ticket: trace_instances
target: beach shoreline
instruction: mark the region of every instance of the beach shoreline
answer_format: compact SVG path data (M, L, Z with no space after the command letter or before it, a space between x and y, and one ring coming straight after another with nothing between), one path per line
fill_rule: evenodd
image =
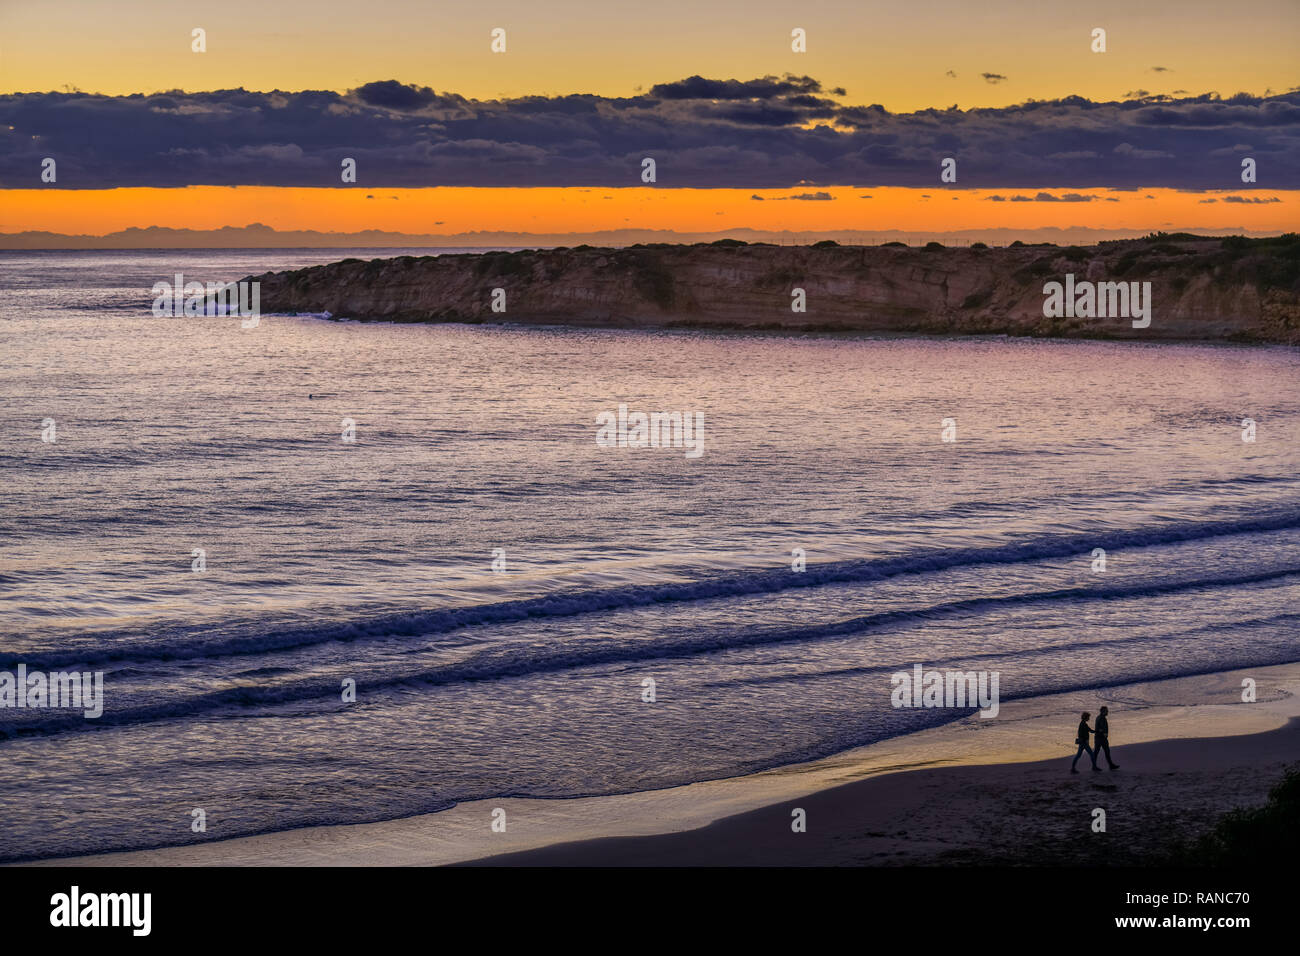
M1067 778L1060 757L1037 762L925 768L873 777L727 818L698 830L653 836L588 840L486 858L457 865L550 867L767 866L1163 866L1188 864L1178 852L1212 829L1225 811L1261 805L1287 768L1300 766L1300 718L1292 718L1284 728L1245 736L1175 739L1126 746L1116 770L1091 771L1085 755L1077 777ZM791 829L796 814L806 822L804 832Z
M1300 666L1300 662L1004 701L998 720L965 719L814 760L743 776L612 796L551 799L507 798L466 802L443 811L375 823L308 827L182 846L30 861L18 865L57 866L352 866L487 864L542 865L787 865L981 863L1139 863L1149 847L1204 831L1227 809L1261 803L1289 761L1300 761ZM1120 771L1093 774L1082 759L1080 775L1069 776L1070 738L1080 710L1094 712L1103 702L1111 708L1112 744ZM1110 838L1088 841L1092 810L1111 806ZM1001 829L1021 834L1004 854L989 833ZM792 834L789 820L796 807L808 816L808 833ZM1256 702L1242 703L1242 681L1256 681ZM506 832L492 829L502 810Z

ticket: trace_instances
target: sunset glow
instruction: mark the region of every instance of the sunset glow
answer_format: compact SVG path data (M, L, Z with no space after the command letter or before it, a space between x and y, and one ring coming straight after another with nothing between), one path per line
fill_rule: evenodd
M101 235L126 228L156 225L206 230L259 222L279 230L356 231L371 229L420 234L450 235L471 231L577 232L635 228L703 232L740 228L782 231L895 230L930 232L1001 228L1030 229L1049 226L1144 230L1186 228L1231 231L1280 231L1295 226L1296 192L1256 190L1244 202L1241 191L1205 194L1158 188L1134 192L1099 190L963 190L835 187L786 190L629 188L530 188L333 189L195 186L177 189L128 188L105 190L12 190L6 193L1 231L47 230L70 234ZM830 199L798 199L817 194Z

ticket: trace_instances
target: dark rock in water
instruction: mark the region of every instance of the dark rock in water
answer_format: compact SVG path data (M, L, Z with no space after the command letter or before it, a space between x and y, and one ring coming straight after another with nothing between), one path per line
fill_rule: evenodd
M261 306L264 313L329 313L336 318L406 322L508 322L623 327L674 327L936 334L991 334L1179 340L1214 340L1300 344L1300 239L1293 235L1263 239L1205 238L1179 234L1064 248L1048 245L995 248L922 249L896 246L667 245L539 250L347 261L253 277L261 282ZM1046 285L1068 281L1069 287L1098 286L1098 300L1116 291L1100 283L1122 283L1150 296L1150 324L1137 329L1125 315L1045 314ZM804 289L807 311L792 312L793 290ZM505 311L493 311L494 294L504 289Z

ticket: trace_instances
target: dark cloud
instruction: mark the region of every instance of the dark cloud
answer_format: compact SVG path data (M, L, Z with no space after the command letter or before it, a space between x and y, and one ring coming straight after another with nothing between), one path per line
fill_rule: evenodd
M1078 203L1098 201L1103 197L1098 197L1076 193L1068 193L1058 196L1039 191L1035 196L1015 195L1011 196L1009 200L1001 195L992 195L985 197L985 201L1002 202L1006 201L1017 202L1029 202Z
M1006 76L994 73L985 72L980 74L989 84L996 84L1002 82L1008 79Z
M790 105L781 106L764 103L741 103L722 105L705 104L694 108L695 115L706 120L717 120L749 125L784 127L795 125L805 119L829 119L835 115L834 107L811 110L803 110Z
M1222 196L1222 202L1228 203L1251 204L1259 204L1278 203L1282 201L1279 197L1245 197L1236 195Z
M1293 127L1300 123L1300 104L1273 99L1266 101L1262 99L1256 102L1228 101L1197 105L1192 108L1154 107L1139 111L1134 120L1137 124L1151 126L1172 126L1217 128L1229 123L1239 128L1266 127L1270 126Z
M414 110L438 100L437 94L430 88L402 84L394 80L367 83L354 91L357 98L367 105L384 107L401 110Z
M694 78L654 86L649 93L617 98L585 94L481 101L385 79L345 93L228 90L188 93L176 90L117 97L71 92L0 95L0 187L40 188L41 159L57 159L59 188L212 185L330 186L367 189L440 185L639 187L642 158L656 158L658 185L763 189L808 185L937 186L942 157L958 157L964 187L1009 190L1164 187L1206 191L1236 188L1242 154L1255 158L1275 189L1300 187L1300 90L1269 96L1156 96L1101 103L1076 96L998 108L925 110L897 115L878 105L844 105L840 88L828 89L812 77L790 75L743 81ZM347 157L357 160L357 186L341 184L340 163Z
M783 201L787 200L798 201L833 201L835 197L829 193L824 191L819 191L815 193L806 193L783 197L770 197L771 201ZM754 200L763 201L769 197L762 197L755 194L750 197ZM869 195L861 198L871 198Z
M822 93L822 85L810 76L797 77L787 74L783 79L772 76L747 81L729 80L712 80L696 75L677 82L653 85L650 92L651 97L669 99L735 100L766 99L803 93ZM831 93L842 96L846 93L841 87Z
M1173 154L1162 150L1154 149L1145 149L1137 147L1130 143L1126 142L1117 145L1112 152L1116 154L1138 160L1165 159L1170 159L1174 158Z

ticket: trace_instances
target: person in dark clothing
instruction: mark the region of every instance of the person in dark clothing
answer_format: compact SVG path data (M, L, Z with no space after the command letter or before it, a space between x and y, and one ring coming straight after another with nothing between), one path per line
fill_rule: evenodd
M1110 770L1118 769L1119 765L1114 763L1109 746L1108 735L1108 707L1102 706L1095 724L1095 735L1093 761L1095 766L1098 756L1104 751Z
M1078 748L1071 767L1071 773L1077 773L1077 761L1084 752L1088 752L1092 765L1092 770L1100 772L1096 762L1096 752L1089 745L1089 738L1093 731L1088 724L1091 714L1083 711L1077 732L1076 741Z

